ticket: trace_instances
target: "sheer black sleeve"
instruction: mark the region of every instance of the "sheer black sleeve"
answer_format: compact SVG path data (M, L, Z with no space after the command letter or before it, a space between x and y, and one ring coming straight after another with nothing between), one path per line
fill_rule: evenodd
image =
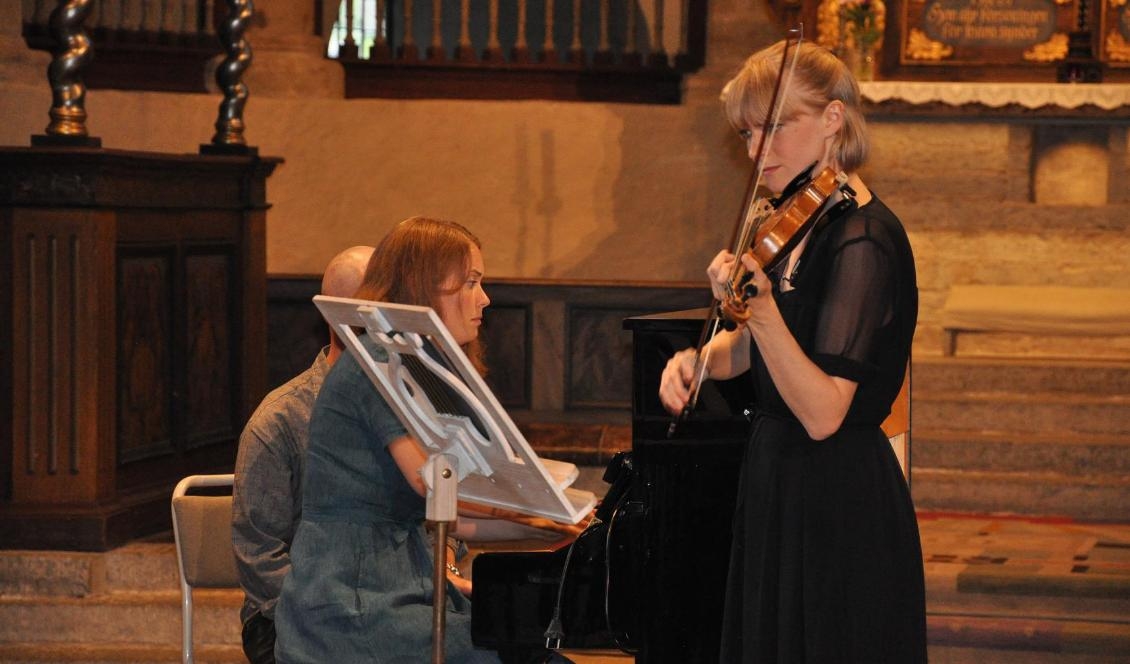
M876 348L884 330L893 321L895 262L882 225L865 215L857 213L834 232L829 250L824 292L818 315L812 360L827 373L862 383L877 371Z

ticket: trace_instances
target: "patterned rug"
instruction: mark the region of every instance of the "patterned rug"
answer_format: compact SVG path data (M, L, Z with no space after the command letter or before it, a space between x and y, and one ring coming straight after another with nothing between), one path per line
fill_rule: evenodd
M927 583L929 643L1049 652L1100 653L1130 659L1130 525L1074 522L1070 520L1001 516L979 516L938 513L918 513Z

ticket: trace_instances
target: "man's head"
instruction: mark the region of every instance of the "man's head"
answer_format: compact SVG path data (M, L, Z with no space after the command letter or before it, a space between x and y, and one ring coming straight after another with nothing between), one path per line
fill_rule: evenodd
M321 284L321 294L336 297L352 297L362 283L369 260L375 250L372 246L354 246L343 251L334 257L326 267ZM330 347L326 361L332 366L344 349L343 342L330 330Z

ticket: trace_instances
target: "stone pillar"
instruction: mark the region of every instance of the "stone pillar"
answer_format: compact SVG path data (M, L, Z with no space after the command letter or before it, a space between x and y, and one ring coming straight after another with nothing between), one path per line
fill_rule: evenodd
M342 67L336 62L325 58L325 42L314 34L314 3L307 0L258 0L255 4L255 16L246 36L255 52L254 62L243 78L249 87L252 105L256 97L320 97L339 98L344 96L344 75ZM335 0L324 0L331 3Z

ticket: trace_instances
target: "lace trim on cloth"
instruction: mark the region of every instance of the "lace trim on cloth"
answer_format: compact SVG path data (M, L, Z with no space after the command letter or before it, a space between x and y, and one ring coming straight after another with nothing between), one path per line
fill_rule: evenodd
M1031 109L1052 106L1069 109L1090 105L1106 110L1113 110L1123 106L1130 106L1130 84L980 83L963 83L908 81L873 81L860 83L862 97L870 102L901 101L916 104L939 102L955 106L978 104L990 107L1000 107L1015 104Z

